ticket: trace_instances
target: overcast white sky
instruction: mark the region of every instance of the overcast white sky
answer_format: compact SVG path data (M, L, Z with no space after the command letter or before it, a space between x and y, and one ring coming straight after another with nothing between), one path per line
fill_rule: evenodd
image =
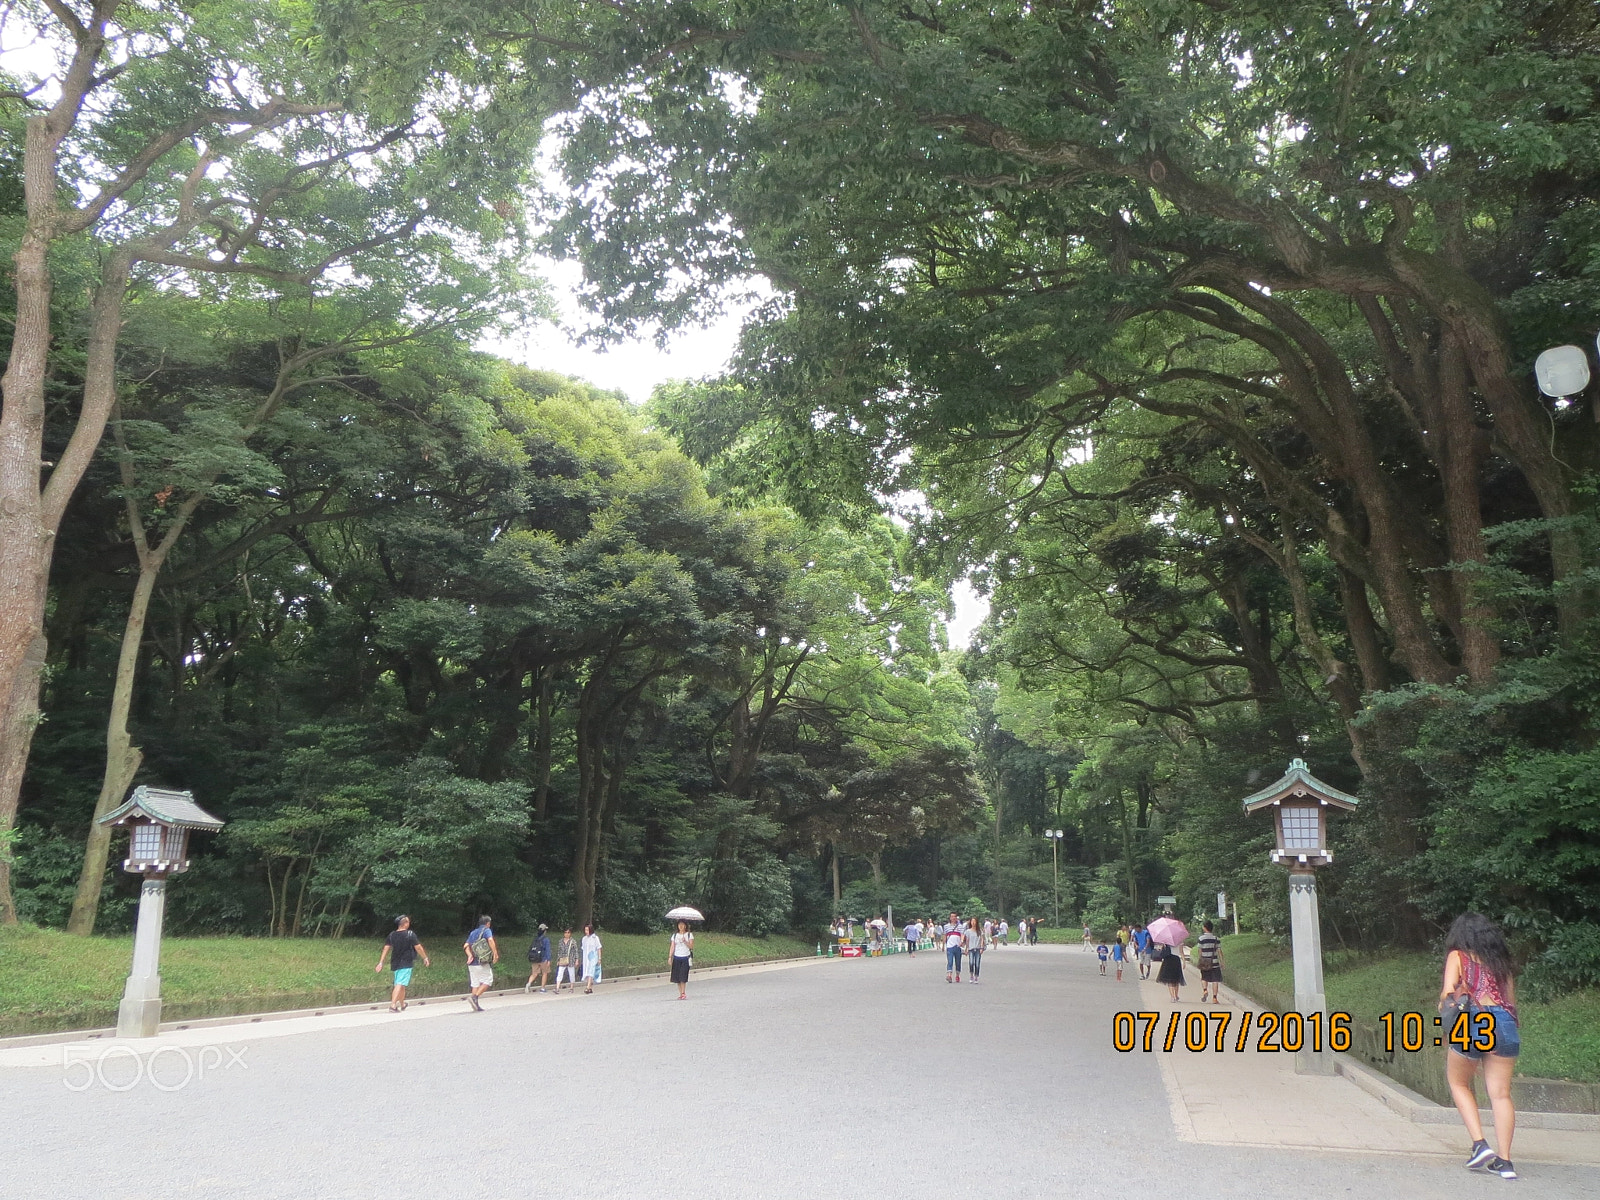
M747 309L734 309L706 328L681 330L661 349L651 340L631 341L603 348L577 344L575 338L590 318L579 309L574 295L581 273L576 264L544 260L538 265L550 285L560 324L543 324L523 330L519 335L486 343L481 348L527 365L581 378L607 389L619 389L637 405L647 400L655 386L666 380L716 375L725 367L734 351ZM952 647L965 648L973 632L987 614L990 605L963 580L954 587L955 618L947 624Z
M521 335L484 344L482 348L527 365L579 377L606 389L620 389L636 404L643 404L657 384L669 379L696 378L719 373L732 356L746 309L735 310L708 328L684 330L675 335L663 351L650 339L605 347L579 346L574 339L594 318L580 310L574 295L582 273L577 264L543 259L536 266L549 283L560 325L542 324L524 330Z

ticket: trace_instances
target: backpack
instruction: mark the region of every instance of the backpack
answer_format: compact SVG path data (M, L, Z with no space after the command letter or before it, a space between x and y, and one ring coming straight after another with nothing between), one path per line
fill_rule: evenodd
M473 952L473 961L475 965L491 965L493 960L493 952L491 944L493 934L486 930L471 941Z

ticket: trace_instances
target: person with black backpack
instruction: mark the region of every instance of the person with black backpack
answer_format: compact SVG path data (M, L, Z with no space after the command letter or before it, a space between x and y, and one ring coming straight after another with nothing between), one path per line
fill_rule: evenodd
M536 977L539 983L538 992L546 992L551 961L551 944L548 935L548 926L542 923L538 927L537 936L529 946L528 955L530 966L530 975L523 991L527 993L532 991Z
M480 997L493 985L494 979L493 967L500 957L492 929L492 918L486 914L480 918L478 927L471 932L463 946L467 956L470 990L466 999L475 1011L482 1012Z

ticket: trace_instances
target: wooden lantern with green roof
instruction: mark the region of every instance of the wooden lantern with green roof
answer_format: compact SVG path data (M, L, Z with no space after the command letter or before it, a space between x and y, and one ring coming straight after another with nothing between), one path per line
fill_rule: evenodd
M1253 813L1267 807L1275 808L1277 846L1271 853L1271 861L1289 866L1291 870L1315 868L1332 862L1333 856L1328 840L1327 812L1331 808L1349 811L1358 806L1358 799L1327 784L1313 776L1304 760L1295 757L1282 778L1243 800L1246 813Z
M1270 859L1289 868L1289 904L1295 999L1294 1014L1284 1014L1284 1032L1290 1031L1290 1017L1300 1032L1295 1060L1297 1074L1333 1074L1335 1067L1329 1051L1315 868L1331 863L1333 856L1329 845L1327 815L1331 809L1350 810L1358 806L1357 798L1330 786L1313 776L1304 760L1295 757L1282 778L1242 800L1245 811L1252 813L1271 806L1275 814L1277 842ZM1309 1026L1313 1036L1305 1036Z
M100 819L101 825L129 828L129 851L122 865L125 871L145 877L141 888L132 967L119 1008L118 1037L152 1037L158 1034L161 1010L159 960L168 876L188 870L188 837L193 830L219 830L225 823L200 809L189 792L139 786L123 805Z
M216 830L223 827L224 822L208 814L196 804L190 792L141 786L136 788L125 803L101 819L100 824L114 827L127 826L130 834L128 856L123 863L123 869L130 873L161 877L186 871L190 865L187 855L189 833L194 830Z

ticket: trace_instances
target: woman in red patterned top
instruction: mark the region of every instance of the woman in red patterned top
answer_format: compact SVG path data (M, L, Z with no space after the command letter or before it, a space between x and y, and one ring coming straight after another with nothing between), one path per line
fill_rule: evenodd
M1447 1074L1452 1097L1474 1144L1466 1165L1471 1169L1484 1169L1508 1179L1517 1178L1510 1154L1516 1114L1511 1097L1511 1080L1520 1045L1511 954L1501 930L1480 913L1467 912L1458 917L1449 931L1440 1001L1441 1009L1447 999L1467 1009L1472 1040L1470 1048L1463 1052L1454 1042L1447 1053ZM1485 1142L1472 1081L1481 1065L1493 1112L1498 1155ZM1493 1049L1479 1050L1478 1043L1492 1027Z

